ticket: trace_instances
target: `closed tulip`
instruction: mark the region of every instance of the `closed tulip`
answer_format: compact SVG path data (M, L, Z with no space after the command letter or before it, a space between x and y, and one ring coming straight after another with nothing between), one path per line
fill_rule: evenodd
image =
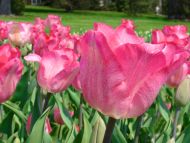
M45 123L44 130L45 128L46 133L51 133L52 129L50 123L49 118L46 118ZM30 130L32 118L32 115L29 115L27 121L26 126L26 130L28 134L30 134Z
M177 69L189 56L188 52L184 51L179 51L174 45L158 44L146 44L143 39L138 37L132 29L131 22L130 24L124 21L119 27L118 26L115 30L109 26L99 23L95 24L95 29L85 33L80 42L81 53L80 68L80 81L84 98L91 106L104 114L116 119L137 117L144 113L151 105L155 99L160 89L167 79L169 75Z
M172 87L177 87L183 79L187 76L189 69L188 65L189 64L185 63L180 67L171 75L167 81L167 84Z
M176 103L180 106L184 106L190 102L190 77L189 75L183 80L182 80L178 87L176 92L175 99Z
M8 44L7 44L0 46L0 81L0 103L4 102L9 99L15 90L18 83L21 77L22 73L23 65L20 59L20 53L18 49L12 47Z
M64 123L63 119L62 119L60 111L58 107L57 107L55 108L54 109L54 118L55 122L61 125L65 124ZM72 118L74 114L74 113L75 112L71 111L69 113Z

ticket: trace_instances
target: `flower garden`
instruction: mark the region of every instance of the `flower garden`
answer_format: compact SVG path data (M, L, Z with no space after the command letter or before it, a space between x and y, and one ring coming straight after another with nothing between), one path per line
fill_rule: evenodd
M0 21L0 114L0 142L5 143L53 143L120 143L137 142L147 143L151 142L156 143L165 143L169 142L184 143L188 143L190 139L190 108L189 104L190 100L190 78L189 74L190 42L190 36L186 25L166 25L161 28L153 29L146 32L136 32L136 23L132 20L122 18L120 23L113 27L106 23L96 21L88 30L83 31L71 32L71 27L63 24L60 17L56 15L50 14L45 18L36 17L34 21L30 22Z

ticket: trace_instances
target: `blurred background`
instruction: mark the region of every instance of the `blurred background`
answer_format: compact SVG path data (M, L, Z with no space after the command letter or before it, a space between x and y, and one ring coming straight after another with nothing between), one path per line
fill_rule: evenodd
M160 29L166 25L185 25L190 29L190 0L0 0L0 20L5 21L12 21L33 22L36 17L46 18L48 14L52 14L60 16L64 25L70 26L72 30L72 33L78 33L80 34L92 28L95 22L102 22L115 27L121 23L121 19L130 19L134 21L136 26L136 30L140 36L144 36L150 38L150 34L153 29Z
M22 11L25 9L23 8L25 4L30 5L40 5L63 9L68 12L70 12L74 10L96 10L100 11L100 10L125 12L126 13L130 15L135 15L139 13L150 13L160 15L166 15L170 19L190 19L190 1L188 0L0 0L1 7L0 12L2 14L22 14L22 12L18 12L19 10Z

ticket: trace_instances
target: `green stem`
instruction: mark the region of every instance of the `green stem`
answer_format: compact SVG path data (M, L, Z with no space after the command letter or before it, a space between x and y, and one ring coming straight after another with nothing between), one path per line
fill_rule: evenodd
M107 124L105 133L103 143L111 143L111 139L114 128L116 121L117 120L111 117L109 117L108 124Z
M50 97L51 97L51 93L47 93L47 95L45 95L44 103L43 107L43 111L45 111L47 109Z
M58 134L58 138L61 142L62 135L61 134L61 125L59 125Z
M179 105L176 109L174 120L173 125L172 137L173 137L175 141L176 137L177 125L180 112L180 108Z
M137 120L136 132L135 133L134 143L139 143L139 138L141 125L142 123L143 115L142 115L138 117Z
M79 116L79 126L81 130L82 128L83 124L82 126L83 122L83 108L82 103L83 99L81 95L80 103L80 107Z

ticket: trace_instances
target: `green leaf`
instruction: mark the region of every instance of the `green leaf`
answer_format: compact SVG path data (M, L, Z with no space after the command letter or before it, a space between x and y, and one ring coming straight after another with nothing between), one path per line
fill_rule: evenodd
M8 138L7 143L13 143L15 138L18 136L18 132L17 132L13 134Z
M156 141L156 143L167 143L167 142L169 138L170 137L166 134L164 133L160 136L159 137Z
M36 88L34 88L31 98L31 104L33 105L32 108L32 118L30 127L30 131L31 131L38 118L39 118L42 113L42 97L40 92L40 88L39 86Z
M74 125L72 128L73 129L69 131L66 138L65 143L73 143L76 136L75 127Z
M19 101L20 103L20 107L22 108L27 100L29 96L28 93L28 86L29 76L29 72L25 72L24 75L22 75L21 79L18 84L15 91L13 97L12 95L11 101L15 103L15 102Z
M67 90L71 99L75 104L78 108L80 105L80 95L76 92L72 91L69 87Z
M83 118L84 124L84 130L83 134L82 141L81 143L90 143L90 139L92 132L92 128L88 120L84 114Z
M90 120L90 123L93 127L95 125L99 117L99 115L97 111L95 110L94 109L92 113L90 113L94 116L90 116L93 118Z
M44 128L46 117L47 117L49 113L52 108L53 107L49 107L49 109L48 107L36 122L34 126L30 135L27 140L27 143L43 143L44 132Z
M9 101L8 101L4 103L1 103L6 107L13 111L23 122L26 122L26 117L21 110L18 105L13 103Z
M62 98L61 98L60 94L55 94L54 97L58 106L60 110L61 116L66 126L70 129L72 128L72 122L73 122L71 117L70 116L69 112L67 110L64 106L62 102Z
M50 135L46 132L44 132L43 142L46 143L52 143L52 139Z
M127 143L127 141L126 141L124 136L117 125L116 125L113 132L112 139L114 143Z
M190 123L183 131L177 139L176 143L189 143L190 139Z
M94 126L92 131L90 143L102 143L103 141L104 136L106 128L105 124L102 118L101 119L100 115L96 121L95 126Z
M159 110L161 114L166 121L167 123L169 120L169 111L166 106L163 102L161 96L158 96L158 101L159 103L158 107L159 105Z
M14 114L10 112L8 112L3 120L0 125L0 132L3 133L7 134L9 137L12 133L12 130L11 129L13 117Z

